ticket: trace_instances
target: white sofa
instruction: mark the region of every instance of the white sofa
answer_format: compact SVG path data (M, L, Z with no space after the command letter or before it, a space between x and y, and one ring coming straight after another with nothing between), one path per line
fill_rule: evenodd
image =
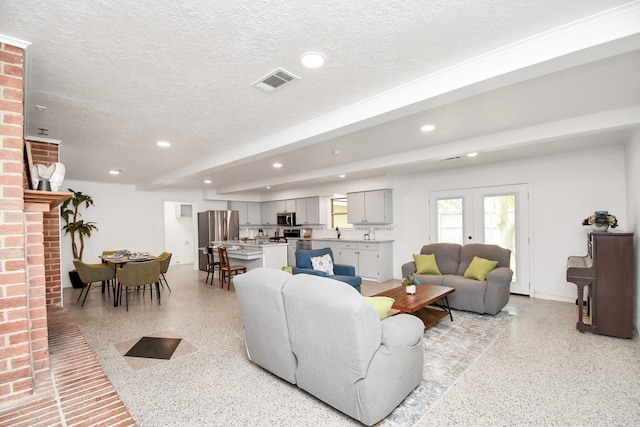
M247 354L251 361L304 390L337 409L367 425L372 425L384 418L420 383L423 369L423 323L414 316L401 314L380 320L376 311L351 285L333 279L305 274L292 275L276 269L259 268L233 278L243 324L243 331Z

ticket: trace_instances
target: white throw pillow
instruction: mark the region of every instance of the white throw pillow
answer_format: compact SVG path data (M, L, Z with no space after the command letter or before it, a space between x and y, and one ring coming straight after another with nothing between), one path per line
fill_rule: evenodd
M324 254L326 255L311 258L312 265L314 270L322 271L330 275L334 275L333 267L333 263L330 254Z

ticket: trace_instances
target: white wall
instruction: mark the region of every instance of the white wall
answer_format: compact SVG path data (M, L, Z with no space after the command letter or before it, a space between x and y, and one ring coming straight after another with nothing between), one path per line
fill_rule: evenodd
M627 224L626 217L624 161L624 148L619 146L601 150L595 150L536 158L497 165L484 166L400 177L396 178L394 196L395 205L394 218L394 230L396 242L394 249L394 273L399 276L402 263L410 261L412 253L416 253L428 241L427 192L448 189L526 183L530 185L531 280L532 296L573 302L576 297L576 286L566 282L566 260L569 255L587 255L587 243L585 229L581 224L582 220L597 210L607 210L616 215L623 227Z
M98 228L85 243L83 261L89 263L100 263L98 256L105 250L127 249L131 251L144 251L154 254L158 254L164 251L173 252L172 248L165 246L164 213L164 201L194 203L194 230L197 230L197 212L201 211L227 208L227 204L221 201L203 201L203 192L195 190L179 190L144 192L136 191L134 186L83 181L65 180L63 189L71 188L91 196L96 204L88 209L81 208L82 218L86 221L96 222ZM64 287L70 286L68 271L73 270L73 260L70 237L63 233L61 237L61 260L62 282Z
M528 183L531 189L530 216L532 291L536 297L570 301L575 301L576 287L566 282L566 258L571 255L586 255L586 236L581 221L596 210L606 210L618 216L622 230L629 226L626 199L625 150L623 146L609 147L604 150L590 150L493 165L344 183L330 188L318 187L306 194L294 194L298 197L385 188L394 188L394 223L386 231L376 232L376 238L394 238L394 277L401 278L401 265L427 242L428 230L427 206L428 192L447 189L521 183ZM196 212L211 209L226 209L226 203L219 201L204 201L201 191L177 191L137 192L133 186L117 185L89 182L68 181L63 185L90 194L97 204L85 214L85 220L97 222L100 229L87 243L84 262L98 262L98 255L105 249L125 249L155 253L172 250L164 247L163 223L164 201L194 202ZM73 268L69 238L63 236L62 243L63 280L68 283L67 271ZM351 231L354 238L360 236L362 230ZM639 177L633 179L637 193ZM636 148L634 153L636 162L640 154Z
M628 205L627 209L628 225L625 230L634 232L634 248L635 264L634 269L635 273L634 278L634 323L637 332L640 327L640 257L640 169L637 165L640 165L640 131L638 131L627 146L625 154L627 177L627 191L626 195Z

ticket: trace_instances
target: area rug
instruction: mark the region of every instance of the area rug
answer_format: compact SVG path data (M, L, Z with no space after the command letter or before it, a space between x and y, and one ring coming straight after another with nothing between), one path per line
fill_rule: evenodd
M446 317L424 332L424 364L423 377L421 383L380 425L387 426L413 426L428 412L431 407L461 375L489 346L508 326L516 316L510 314L506 312L500 312L495 316L479 314L453 310L453 323Z
M165 363L169 361L185 355L197 351L197 348L182 338L171 354L169 360L165 360L161 358L152 358L133 356L128 356L127 353L144 337L137 337L120 343L114 344L114 346L132 369L137 370L148 368L156 365L160 363ZM175 338L176 339L180 338L172 331L162 331L152 334L150 334L149 337Z

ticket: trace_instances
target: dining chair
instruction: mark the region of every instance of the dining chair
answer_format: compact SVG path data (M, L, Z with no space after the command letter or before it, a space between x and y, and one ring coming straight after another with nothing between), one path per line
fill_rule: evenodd
M167 273L172 255L172 253L164 252L158 256L158 260L160 264L160 284L164 286L163 281L167 286L170 293L171 289L165 276L165 273Z
M232 276L242 273L246 273L247 269L246 266L238 265L230 265L229 260L228 252L226 247L219 247L218 250L220 264L221 282L221 287L224 287L225 282L228 281L227 285L227 290L229 290L231 282Z
M84 297L81 306L83 306L93 283L98 282L102 282L103 293L106 283L111 287L116 276L114 267L106 264L88 264L76 259L73 260L74 266L83 284L85 285L82 289L78 299L79 302L84 291Z
M211 274L211 285L213 285L216 267L219 271L219 280L222 281L222 273L220 267L220 262L215 260L214 251L214 247L207 247L207 275L205 280L205 284L207 284Z
M160 264L159 260L155 259L156 260L128 262L122 268L118 270L118 277L120 300L124 289L125 293L126 309L128 312L128 300L129 288L137 288L143 286L150 285L151 289L151 301L153 298L153 285L155 285L157 293L157 299L160 306L161 303L160 298Z

